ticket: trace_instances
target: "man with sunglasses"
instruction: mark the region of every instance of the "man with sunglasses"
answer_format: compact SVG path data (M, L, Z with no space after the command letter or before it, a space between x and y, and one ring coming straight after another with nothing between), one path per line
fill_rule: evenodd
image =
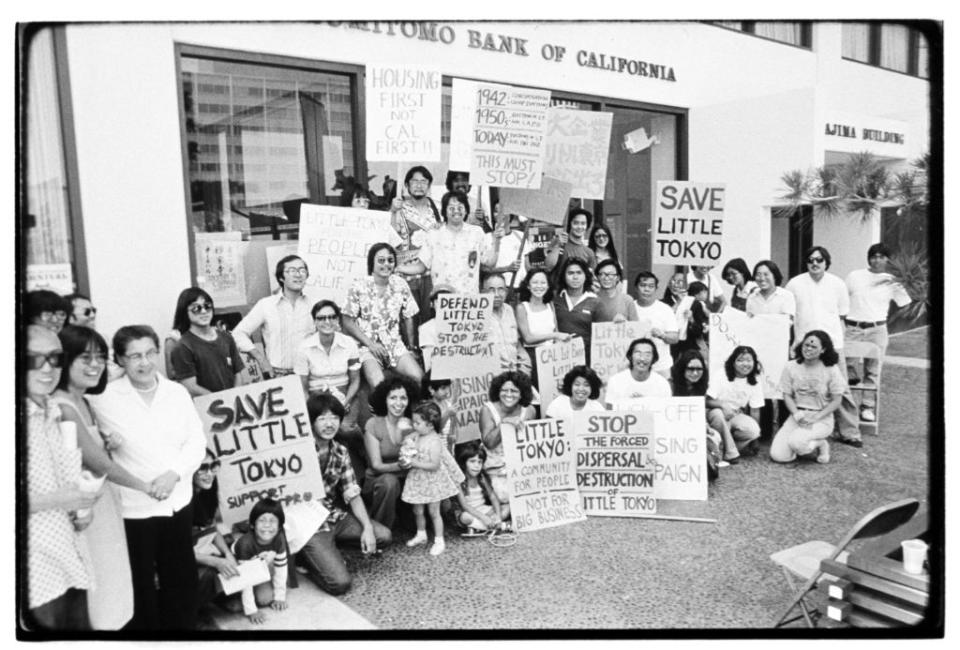
M794 341L800 341L811 330L823 330L829 335L840 358L840 369L845 373L846 365L843 353L844 337L844 319L848 312L850 305L847 287L843 280L835 275L827 272L831 264L830 252L824 246L814 246L806 251L804 258L808 271L793 278L786 284L786 289L794 294L796 305L796 317L794 323ZM861 435L857 421L848 414L857 412L848 386L844 393L842 405L836 412L837 439L841 442L856 447L862 447Z
M55 390L61 375L64 357L59 339L51 330L38 325L29 325L27 331L25 420L26 424L26 483L29 514L27 525L26 620L30 628L52 630L90 630L87 602L87 589L91 587L92 568L88 563L84 540L79 534L92 520L92 508L99 495L79 490L76 483L81 470L79 449L65 447L59 425L60 413L57 407L48 403L48 396ZM88 513L83 518L78 515L82 510Z
M68 322L73 325L79 325L95 329L95 325L97 310L93 305L89 297L79 293L75 293L66 296L63 298L71 304L72 309L68 317Z
M311 312L311 304L303 292L309 273L307 263L297 255L287 255L276 264L275 276L280 287L279 291L258 301L250 311L237 325L232 333L239 350L254 357L259 363L262 369L274 377L292 374L298 347L305 337L315 332L315 327ZM261 331L266 356L257 348L251 338L256 331Z

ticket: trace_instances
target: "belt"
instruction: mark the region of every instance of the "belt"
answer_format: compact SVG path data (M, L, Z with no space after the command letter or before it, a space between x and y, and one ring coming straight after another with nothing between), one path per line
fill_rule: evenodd
M402 276L405 280L409 280L420 279L429 275L429 272L423 272L425 273L411 274L402 274Z
M290 375L294 373L293 369L289 368L279 368L273 367L273 376L283 376Z
M848 325L865 329L884 325L888 322L884 320L873 322L867 322L855 321L844 318L844 322Z

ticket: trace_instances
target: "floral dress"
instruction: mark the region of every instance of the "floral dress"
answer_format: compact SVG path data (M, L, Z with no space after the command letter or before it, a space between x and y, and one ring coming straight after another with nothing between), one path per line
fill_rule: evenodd
M460 493L460 484L466 479L453 457L441 441L440 450L440 466L435 470L426 470L418 468L413 468L409 470L404 486L402 496L403 501L412 504L421 504L437 502ZM430 441L440 438L435 434L427 436L422 436L417 444L418 458L425 462L430 462L432 457Z
M391 367L397 366L399 358L408 353L400 334L400 325L401 319L412 317L420 311L406 282L397 275L390 275L386 292L379 296L373 277L357 279L349 289L344 314L355 319L358 327L364 335L382 344L388 351ZM371 357L367 347L360 347L361 361Z

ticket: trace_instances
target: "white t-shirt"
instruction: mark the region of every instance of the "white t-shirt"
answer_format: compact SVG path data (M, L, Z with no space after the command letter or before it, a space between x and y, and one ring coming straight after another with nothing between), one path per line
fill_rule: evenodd
M576 411L572 408L569 397L565 395L559 395L550 403L545 412L547 417L559 419L571 416L578 412L597 412L605 410L602 404L597 400L589 399L580 411Z
M642 382L634 379L629 368L610 377L607 382L605 400L609 404L615 405L620 402L640 397L657 396L670 397L672 393L670 386L666 379L655 372L651 372L648 378Z
M501 239L498 256L494 266L499 268L508 266L518 259L519 252L523 241L523 230L513 229L510 233ZM511 272L504 272L503 274L507 286L517 287L522 279L522 272L515 274ZM485 234L486 242L489 249L495 246L493 232Z
M713 398L725 402L731 402L735 408L742 408L746 406L753 408L762 408L764 404L764 396L761 383L758 378L756 385L750 385L746 378L736 377L731 382L724 376L717 378L717 385L708 389L708 395Z
M845 283L848 289L850 308L846 318L851 320L865 322L874 322L886 320L890 301L894 301L898 306L902 307L911 302L910 297L900 283L894 281L892 275L888 273L875 273L866 268L850 272L846 278Z
M840 278L826 271L819 282L814 281L809 273L803 273L791 279L785 288L794 294L796 301L796 318L794 326L795 338L799 341L811 330L822 330L829 334L837 350L842 350L844 341L844 327L840 319L849 313L849 298L846 285Z
M636 302L636 307L639 321L649 321L652 328L657 328L666 333L670 332L677 333L678 329L677 317L672 309L660 300L655 300L650 306L645 307ZM657 372L668 372L673 363L669 345L662 339L651 336L650 338L654 341L659 357L658 361L653 368Z

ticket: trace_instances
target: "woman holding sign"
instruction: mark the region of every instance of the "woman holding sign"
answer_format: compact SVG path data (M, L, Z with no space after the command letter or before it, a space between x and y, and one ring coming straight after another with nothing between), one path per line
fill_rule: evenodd
M581 411L588 412L605 411L603 404L598 400L602 386L602 382L597 374L589 367L585 365L580 365L572 368L564 377L561 389L562 394L556 397L546 409L545 417L556 418L564 418Z
M489 401L485 403L480 413L480 428L481 440L487 452L484 470L500 502L507 503L509 499L509 493L503 446L504 441L523 422L535 417L534 409L530 405L533 398L533 392L530 380L525 374L517 371L508 371L493 378L489 390Z
M347 303L343 311L343 331L361 343L360 360L364 374L369 386L377 386L383 379L385 369L393 369L419 382L422 376L422 371L413 352L407 346L415 343L413 317L419 312L419 308L406 282L395 274L397 255L395 250L389 243L381 242L370 246L367 257L368 278L358 278L348 290ZM402 322L406 339L406 345L399 328Z
M553 302L553 292L548 273L542 269L534 269L529 272L520 285L518 295L520 301L516 311L516 318L521 340L531 359L533 374L533 381L536 382L536 347L551 344L555 341L567 341L572 338L571 334L557 331L557 320Z

